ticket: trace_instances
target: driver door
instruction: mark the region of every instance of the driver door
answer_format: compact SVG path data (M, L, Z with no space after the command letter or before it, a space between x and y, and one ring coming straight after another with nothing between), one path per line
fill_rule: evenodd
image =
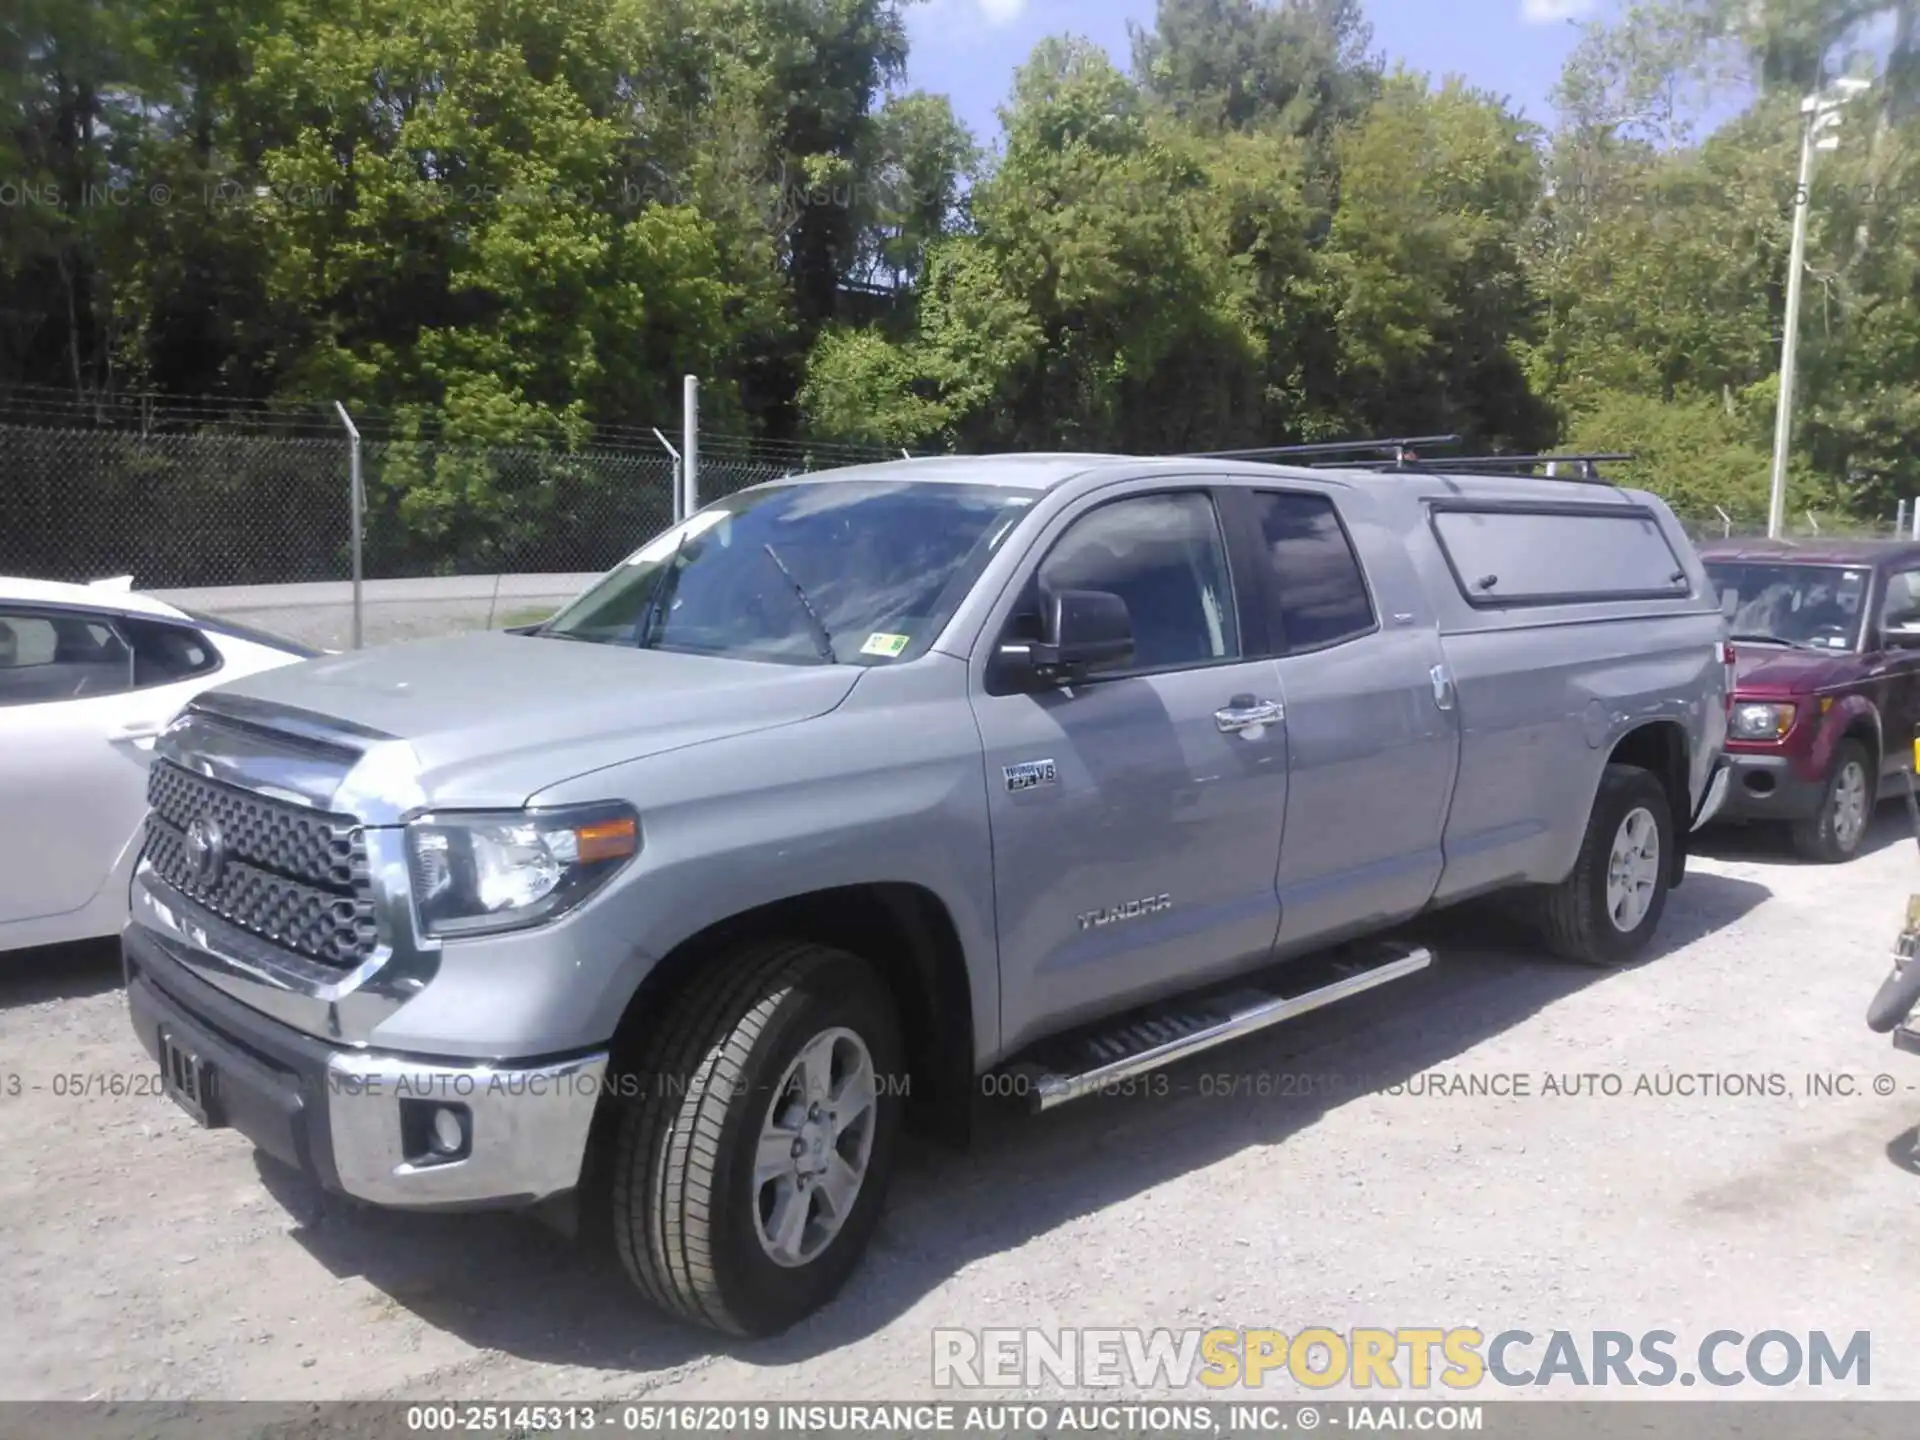
M1105 591L1124 600L1137 645L1133 663L1071 684L1027 692L996 681L990 661L973 701L985 751L1000 956L1003 1036L1009 1047L1268 957L1280 920L1275 875L1286 808L1287 749L1277 665L1248 642L1213 497L1206 489L1162 489L1084 504L1053 524L1037 568L982 637L990 657L1001 644L1034 640L1041 596L1068 590ZM1241 723L1264 704L1267 724Z

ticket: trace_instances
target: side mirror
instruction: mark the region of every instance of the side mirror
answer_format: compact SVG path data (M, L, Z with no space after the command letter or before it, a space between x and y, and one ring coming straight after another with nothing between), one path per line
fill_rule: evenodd
M1035 668L1056 673L1086 673L1123 666L1133 659L1135 648L1129 612L1123 599L1107 591L1061 591L1049 596L1043 614L1043 642L1033 648Z
M1123 599L1107 591L1059 591L1046 597L1042 607L1040 641L1005 643L998 650L998 662L1005 675L1020 689L1070 682L1089 673L1121 667L1132 661L1135 651L1130 615Z

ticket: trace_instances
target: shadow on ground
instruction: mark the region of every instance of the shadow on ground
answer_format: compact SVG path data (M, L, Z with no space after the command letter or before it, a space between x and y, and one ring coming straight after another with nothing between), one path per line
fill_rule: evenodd
M1541 960L1535 943L1492 911L1475 909L1435 918L1417 931L1441 958L1425 972L1160 1072L1167 1084L1140 1098L1091 1098L1038 1117L982 1108L974 1147L963 1155L910 1140L903 1145L887 1213L867 1259L838 1301L787 1335L763 1342L735 1342L680 1326L643 1307L606 1243L565 1241L529 1221L508 1216L417 1216L372 1210L323 1196L300 1177L261 1158L262 1178L299 1221L293 1235L335 1276L361 1276L400 1306L476 1347L539 1362L630 1372L660 1371L719 1352L758 1366L783 1367L876 1333L970 1264L1253 1147L1275 1146L1345 1103L1443 1065L1578 990L1610 979L1608 972ZM1696 871L1670 901L1653 964L1679 947L1738 921L1769 895L1763 885ZM1298 1093L1223 1096L1215 1077L1236 1074L1296 1077Z
M0 1010L66 999L84 998L118 988L123 980L118 939L112 937L0 953Z
M1716 824L1695 835L1691 847L1697 854L1717 859L1801 866L1821 863L1804 859L1795 850L1787 826L1778 824ZM1903 797L1883 797L1855 861L1893 846L1914 843L1916 833Z

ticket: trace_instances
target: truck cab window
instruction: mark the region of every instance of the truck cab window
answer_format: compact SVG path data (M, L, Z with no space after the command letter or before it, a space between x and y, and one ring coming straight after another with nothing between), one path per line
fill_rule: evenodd
M1373 632L1377 623L1363 570L1329 497L1308 493L1258 492L1253 496L1255 511L1278 594L1278 616L1290 654L1320 649Z

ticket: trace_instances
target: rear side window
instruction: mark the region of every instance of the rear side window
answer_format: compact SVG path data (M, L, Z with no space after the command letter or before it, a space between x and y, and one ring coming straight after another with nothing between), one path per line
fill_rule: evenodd
M1326 495L1261 491L1253 495L1255 515L1277 593L1278 611L1288 654L1325 648L1373 632L1377 621L1362 568L1331 500Z
M1481 510L1451 507L1434 510L1432 525L1464 596L1475 606L1533 605L1622 598L1680 598L1691 593L1685 568L1652 515L1640 510L1601 513L1583 511Z
M133 682L136 688L169 684L212 672L220 666L221 658L204 635L190 627L124 615L120 621L120 629L133 650Z

